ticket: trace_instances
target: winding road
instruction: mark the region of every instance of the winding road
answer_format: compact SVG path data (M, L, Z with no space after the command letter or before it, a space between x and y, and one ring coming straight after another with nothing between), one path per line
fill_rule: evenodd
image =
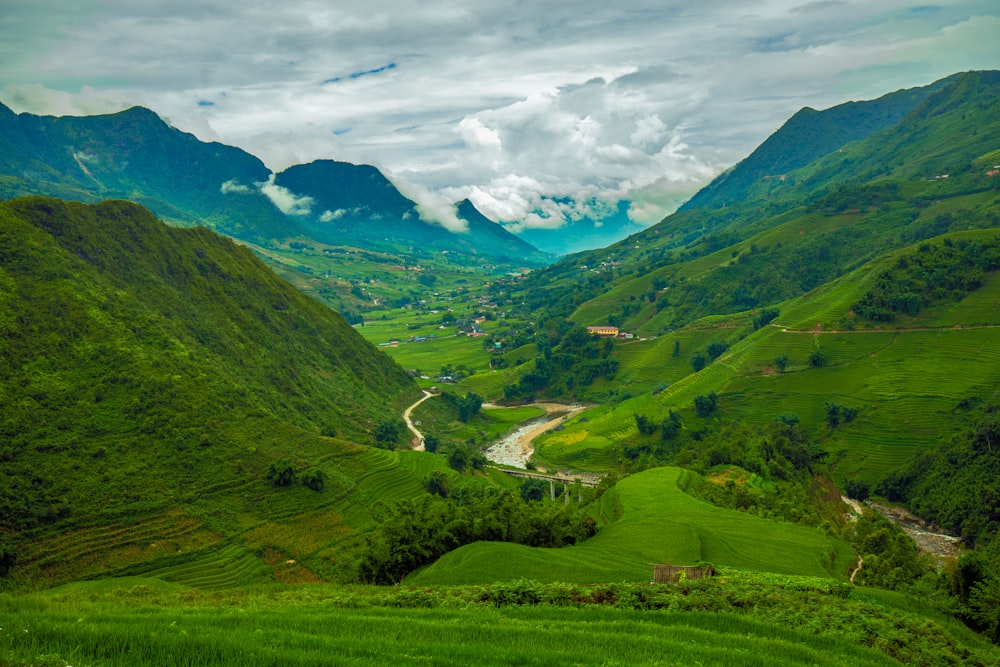
M417 451L424 451L424 436L417 429L411 419L412 411L423 402L432 397L438 395L427 390L423 390L424 396L406 409L402 415L407 427L415 436L411 441L411 448Z

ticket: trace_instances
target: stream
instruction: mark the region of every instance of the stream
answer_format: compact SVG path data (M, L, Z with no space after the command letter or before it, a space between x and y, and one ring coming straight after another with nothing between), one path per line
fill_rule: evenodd
M545 409L547 414L530 420L487 448L484 453L487 459L495 463L525 469L527 463L534 451L532 444L534 439L543 433L557 426L567 419L586 409L583 405L566 405L545 403L532 405Z

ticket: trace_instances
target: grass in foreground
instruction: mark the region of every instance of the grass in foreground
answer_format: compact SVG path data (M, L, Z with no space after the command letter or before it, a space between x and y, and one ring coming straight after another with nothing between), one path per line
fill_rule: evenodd
M231 665L409 664L750 665L892 665L897 663L931 665L1000 664L1000 651L955 622L900 595L889 601L856 588L825 580L724 570L714 579L667 585L631 584L580 585L519 582L486 586L436 589L306 586L208 593L134 579L74 584L42 593L0 597L0 665L81 666L226 664Z

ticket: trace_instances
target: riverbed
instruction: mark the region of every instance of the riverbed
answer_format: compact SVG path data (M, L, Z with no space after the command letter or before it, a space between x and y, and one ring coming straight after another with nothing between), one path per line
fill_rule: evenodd
M526 422L504 437L487 448L484 453L487 459L498 464L526 469L526 463L534 452L532 441L542 434L561 424L567 419L585 410L588 406L578 405L567 405L547 403L531 404L546 410L546 414Z

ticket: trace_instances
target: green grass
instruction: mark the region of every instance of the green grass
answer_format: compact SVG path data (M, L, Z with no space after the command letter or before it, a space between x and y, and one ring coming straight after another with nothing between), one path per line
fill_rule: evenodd
M997 664L1000 651L917 598L852 587L822 579L763 574L723 568L713 579L670 585L628 584L578 585L520 580L509 584L454 588L290 586L207 592L153 579L129 578L71 584L40 593L0 596L0 665L33 665L37 667L215 664L234 665L416 664L539 665L790 665Z
M620 507L620 516L600 530L597 535L580 545L558 549L538 549L513 544L475 543L446 554L439 561L407 577L406 583L414 585L455 585L526 579L579 582L649 581L654 563L687 564L703 562L762 571L843 579L855 557L848 545L817 530L768 520L735 511L719 508L694 498L680 489L684 476L695 474L675 468L656 468L624 479L603 502L614 505L604 514L615 515Z

